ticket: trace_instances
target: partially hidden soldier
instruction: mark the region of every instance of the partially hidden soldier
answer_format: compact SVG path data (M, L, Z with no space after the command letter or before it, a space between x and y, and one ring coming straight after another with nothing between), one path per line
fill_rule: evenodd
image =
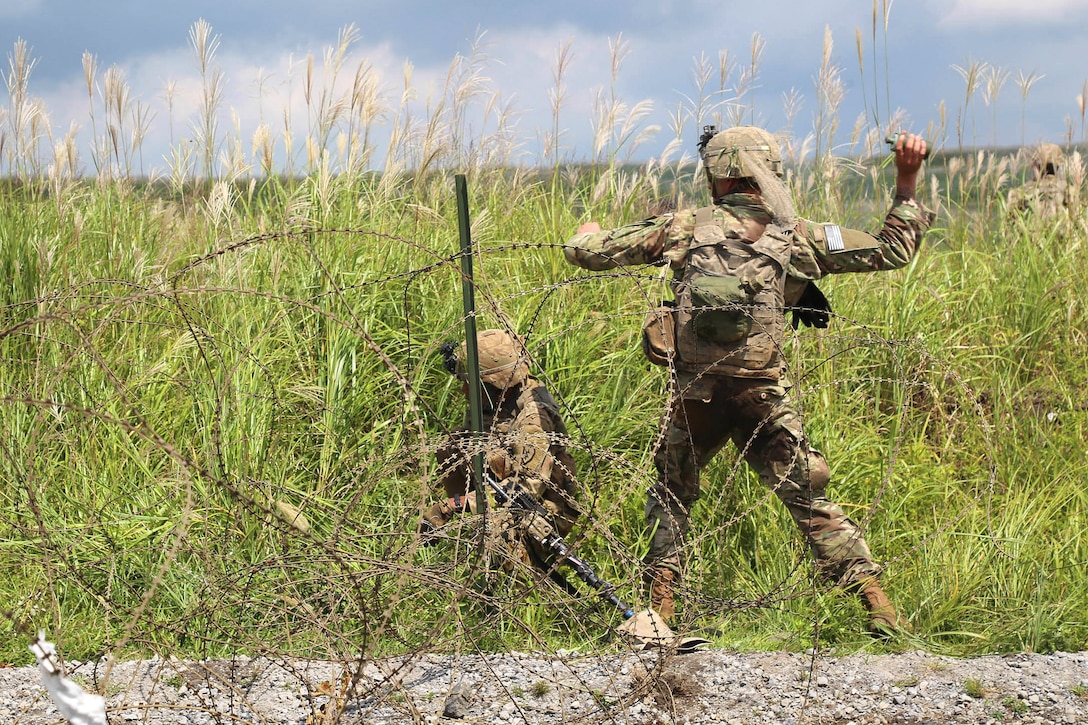
M830 304L813 283L828 274L896 269L910 263L934 217L915 198L917 178L927 149L920 136L900 133L893 144L897 174L894 202L877 234L799 219L783 181L780 148L773 135L757 127L736 127L716 133L709 126L699 144L713 205L665 214L607 231L594 222L582 224L563 250L568 262L595 271L623 265L669 264L675 305L664 319L673 330L670 348L663 353L675 370L665 435L653 454L658 479L648 494L645 515L652 537L645 575L651 588L651 606L667 619L674 617L676 589L683 570L681 553L693 506L700 495L700 472L729 439L786 507L813 552L820 575L858 594L869 612L870 630L879 636L910 629L878 584L882 568L874 561L860 528L825 494L831 472L823 455L807 440L781 352L788 310L793 312L793 325L828 327Z
M1058 145L1051 143L1042 143L1030 152L1032 178L1023 185L1010 190L1007 199L1007 209L1011 212L1035 214L1038 218L1051 219L1068 214L1076 203L1075 187L1065 176L1065 154Z
M500 329L488 329L476 334L483 407L483 425L487 442L484 457L485 474L493 477L508 493L527 492L548 512L548 522L529 521L530 525L550 525L563 537L569 533L579 515L575 462L566 447L567 431L556 402L544 384L529 373L528 354L521 339ZM476 498L471 471L472 451L468 445L470 437L468 425L454 432L437 452L438 478L446 497L424 510L420 525L421 534L431 534L446 525L456 514L475 510ZM547 572L554 565L553 556L532 537L518 531L513 511L494 512L503 521L504 535L516 549L524 551L534 565ZM463 392L468 395L464 343L458 348L452 343L444 343L443 353L447 370L462 380Z

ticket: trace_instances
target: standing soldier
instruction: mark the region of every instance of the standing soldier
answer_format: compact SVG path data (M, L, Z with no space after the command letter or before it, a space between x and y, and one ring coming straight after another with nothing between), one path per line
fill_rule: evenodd
M874 561L860 529L825 493L831 472L823 455L809 444L790 389L782 349L787 309L808 326L827 327L830 307L813 282L828 274L902 268L912 259L934 217L915 198L917 179L927 147L922 137L901 133L894 144L897 173L894 201L877 235L799 219L782 178L781 151L773 135L757 127L735 127L713 135L711 126L699 144L714 204L658 216L610 231L593 222L582 224L564 249L568 262L595 271L623 265L668 263L673 273L676 377L666 435L654 453L657 481L649 492L645 516L652 536L646 571L653 608L668 620L674 615L674 590L682 574L681 550L693 506L700 493L700 472L729 439L787 508L813 552L821 575L859 594L870 615L870 629L877 635L910 628L877 583L881 568Z
M556 402L544 384L529 374L528 354L521 340L503 330L490 329L477 333L478 351L484 420L483 427L489 437L485 453L485 475L493 476L508 493L527 492L548 511L551 525L562 537L568 534L578 516L575 462L566 448L567 432ZM423 511L420 527L422 533L433 533L447 524L454 515L475 508L475 498L470 470L471 454L461 447L467 442L466 429L461 429L436 453L439 467L438 478L447 496ZM514 529L515 521L504 522L512 526L504 535L528 540L514 542L519 549L523 546L532 563L546 571L553 565L552 556L531 537L520 537ZM463 343L458 357L452 342L443 346L446 369L461 378L466 398L468 390Z
M1058 145L1051 143L1043 143L1031 152L1031 163L1033 178L1022 186L1010 190L1007 201L1007 208L1011 211L1024 213L1031 212L1042 218L1052 218L1067 214L1075 202L1073 187L1064 176L1063 167L1065 159L1063 151Z

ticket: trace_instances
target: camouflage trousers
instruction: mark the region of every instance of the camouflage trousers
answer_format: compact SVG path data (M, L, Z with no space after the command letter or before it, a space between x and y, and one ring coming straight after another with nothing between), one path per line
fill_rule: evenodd
M882 569L875 564L859 527L824 493L831 474L823 455L807 444L800 418L784 387L772 381L705 375L695 381L680 379L682 393L674 398L664 438L654 454L659 480L649 493L645 516L652 535L651 547L645 561L650 568L667 567L680 574L681 548L688 529L691 510L700 494L700 471L730 439L761 479L786 506L813 553L822 576L845 586L879 574Z

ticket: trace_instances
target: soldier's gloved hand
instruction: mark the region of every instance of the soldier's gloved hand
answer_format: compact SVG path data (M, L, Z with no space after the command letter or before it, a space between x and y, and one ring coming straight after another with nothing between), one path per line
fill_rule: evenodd
M421 518L418 529L425 546L430 546L437 542L436 532L447 524L454 514L463 512L465 500L462 496L455 496L434 503L423 512Z
M800 298L792 309L792 327L796 330L801 322L807 326L823 329L828 327L830 319L831 307L829 301L815 283L810 281L806 286Z

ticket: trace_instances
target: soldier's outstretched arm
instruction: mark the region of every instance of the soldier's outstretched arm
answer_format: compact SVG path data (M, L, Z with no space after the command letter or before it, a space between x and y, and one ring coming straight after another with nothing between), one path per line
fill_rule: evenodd
M934 215L923 208L916 198L918 177L927 152L926 142L920 135L901 133L896 140L894 147L896 169L895 198L880 231L874 234L830 224L820 224L803 220L795 227L795 234L805 242L796 246L792 263L808 279L817 279L828 274L851 272L866 272L901 268L907 265L920 247L924 234L932 223Z
M597 222L583 223L564 246L564 256L568 262L577 266L596 271L605 270L621 266L659 263L668 245L668 233L674 214L665 214L613 229L602 230Z

